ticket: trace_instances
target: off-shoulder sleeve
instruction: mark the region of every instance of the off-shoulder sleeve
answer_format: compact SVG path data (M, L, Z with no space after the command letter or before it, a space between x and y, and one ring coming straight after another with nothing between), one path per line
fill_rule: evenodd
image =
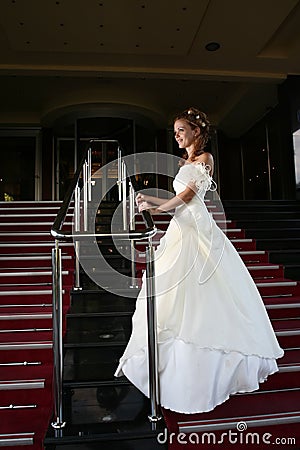
M200 162L196 164L189 164L185 166L186 170L184 175L185 181L188 181L188 184L193 188L195 186L198 192L207 191L209 190L214 192L217 188L216 184L213 179L210 175L210 166L209 166L202 162Z

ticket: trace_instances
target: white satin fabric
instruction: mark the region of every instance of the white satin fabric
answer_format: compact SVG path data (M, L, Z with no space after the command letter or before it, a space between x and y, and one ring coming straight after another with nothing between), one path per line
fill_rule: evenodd
M197 413L211 410L237 392L250 392L259 388L259 383L278 370L276 359L284 355L278 343L259 293L247 269L232 244L215 222L205 206L204 197L206 191L215 188L207 166L201 164L186 164L181 167L174 181L175 194L182 192L188 185L198 191L189 204L178 206L168 228L155 254L155 273L157 316L158 356L159 380L161 405L175 411L185 413ZM125 376L148 397L148 368L146 303L145 282L137 299L133 322L132 335L114 376Z

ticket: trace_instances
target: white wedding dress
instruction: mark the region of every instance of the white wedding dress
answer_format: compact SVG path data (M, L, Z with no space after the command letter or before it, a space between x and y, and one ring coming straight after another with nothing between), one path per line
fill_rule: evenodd
M198 192L188 204L177 207L164 237L155 253L155 272L157 315L158 359L160 402L163 407L182 413L194 413L208 411L228 399L231 394L254 391L271 374L278 370L276 359L284 355L278 343L261 298L254 282L235 248L215 222L205 205L204 197L207 190L212 189L213 181L206 166L202 163L185 165L180 168L173 182L176 194L181 193L191 182ZM149 397L145 282L137 299L133 322L132 335L114 376L125 376L141 391Z

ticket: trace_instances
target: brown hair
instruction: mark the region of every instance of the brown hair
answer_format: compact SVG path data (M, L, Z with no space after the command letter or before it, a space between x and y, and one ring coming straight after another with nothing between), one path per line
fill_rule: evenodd
M194 129L199 126L200 130L200 135L196 138L195 143L195 149L191 158L193 162L193 160L198 156L204 152L204 149L209 139L209 133L210 123L206 114L194 107L190 107L179 114L174 118L173 123L177 121L182 119L186 120L193 130ZM183 156L184 160L188 158L187 151Z

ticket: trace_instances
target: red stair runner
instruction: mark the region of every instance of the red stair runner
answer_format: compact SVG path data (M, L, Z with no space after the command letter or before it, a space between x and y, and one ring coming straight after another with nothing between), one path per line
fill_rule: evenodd
M55 243L50 234L51 226L60 206L59 203L32 202L8 203L2 202L0 206L0 392L0 447L15 449L27 447L34 450L42 450L44 436L47 431L53 408L52 389L53 368L52 345L52 271L51 251ZM61 244L62 249L63 281L64 290L63 299L65 313L69 304L69 292L73 284L74 253L72 244ZM68 215L67 228L71 229L72 225L71 221L72 215Z

